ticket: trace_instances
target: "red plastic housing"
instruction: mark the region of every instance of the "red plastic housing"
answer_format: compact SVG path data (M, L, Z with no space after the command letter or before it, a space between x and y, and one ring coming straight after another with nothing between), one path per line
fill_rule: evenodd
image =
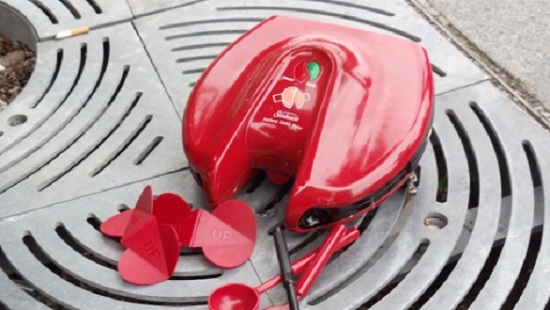
M403 183L417 164L427 140L433 111L433 77L427 53L420 45L405 39L327 23L277 16L266 20L247 32L220 54L199 79L189 99L183 122L183 143L192 171L214 206L234 196L248 180L254 169L265 169L273 179L295 178L285 215L286 228L296 231L304 231L351 219L375 207Z

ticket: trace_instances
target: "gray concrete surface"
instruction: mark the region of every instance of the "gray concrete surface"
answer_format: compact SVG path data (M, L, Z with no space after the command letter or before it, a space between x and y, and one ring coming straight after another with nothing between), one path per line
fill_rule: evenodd
M520 85L516 85L530 93L548 109L550 105L550 88L547 83L550 79L550 60L547 56L547 51L550 44L550 20L547 15L550 11L550 0L526 0L510 1L488 0L466 1L444 0L425 0L416 2L428 2L433 8L447 19L450 23L454 27L491 60L515 78Z
M474 35L463 44L467 56L454 46L455 38L439 32L408 4L427 0L269 0L0 0L0 27L28 25L38 53L36 69L24 90L0 117L0 309L168 309L205 310L209 292L227 282L244 282L254 286L277 273L278 267L269 230L282 220L289 197L265 180L241 192L237 198L246 201L256 213L257 241L252 257L241 267L224 271L208 263L199 251L183 249L173 278L153 286L135 286L123 281L117 271L117 263L126 247L98 232L101 223L121 210L133 206L144 185L151 184L155 193L176 192L196 207L207 207L206 198L191 176L181 146L181 115L188 95L198 77L224 47L263 18L277 14L322 20L416 40L426 47L434 64L436 93L433 132L420 163L421 173L416 195L406 195L403 189L383 204L375 215L350 223L364 230L360 239L329 263L308 295L301 301L302 309L519 309L547 309L550 296L550 180L549 133L488 79L500 66L516 64L508 61L486 64L487 57L471 57L470 48L477 52ZM452 9L451 2L433 1L440 8L451 7L449 16L488 34L479 44L497 40L495 33L513 24L503 23L493 7L475 12ZM319 245L325 235L286 233L293 260ZM90 34L59 40L50 39L57 31L86 25L91 27ZM281 285L262 296L262 306L286 302ZM455 5L473 10L479 3ZM531 51L515 51L510 54L530 55ZM485 74L474 62L480 62L490 75ZM10 118L27 120L14 125ZM22 37L23 31L12 31L12 35ZM518 23L517 28L531 28Z

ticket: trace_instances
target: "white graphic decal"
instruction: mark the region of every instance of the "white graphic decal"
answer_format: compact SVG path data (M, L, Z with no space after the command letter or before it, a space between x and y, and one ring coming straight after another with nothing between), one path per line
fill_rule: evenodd
M302 92L300 89L294 86L291 86L284 89L281 93L273 95L274 102L282 102L285 107L290 109L294 106L299 109L304 105L304 103L310 100L310 94Z

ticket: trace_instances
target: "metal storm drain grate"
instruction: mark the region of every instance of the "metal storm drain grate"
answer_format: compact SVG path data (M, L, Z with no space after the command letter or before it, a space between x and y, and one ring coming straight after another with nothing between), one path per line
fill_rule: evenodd
M231 42L260 21L272 15L286 15L327 21L350 26L373 30L388 34L404 37L424 44L428 49L433 63L436 80L436 89L439 93L477 82L485 78L483 73L425 21L421 18L403 1L375 1L372 6L358 5L356 1L287 0L275 1L241 1L225 0L223 1L196 1L189 5L153 15L136 19L135 24L171 97L175 102L178 113L183 111L189 93L202 72L218 54Z
M10 108L0 113L0 172L0 216L7 216L45 205L66 200L179 169L186 165L181 148L180 123L162 86L154 74L154 70L130 23L124 23L66 41L51 41L38 44L38 58L36 68L28 85Z
M104 237L97 231L100 223L119 211L132 207L145 184L152 184L155 194L173 190L198 207L207 205L188 171L176 171L187 165L180 146L180 117L188 94L199 74L226 45L264 17L275 14L299 15L402 36L426 44L432 58L437 90L433 136L420 164L420 182L416 196L401 190L375 212L353 223L363 231L361 239L330 262L309 295L302 302L301 309L513 309L545 309L550 296L550 230L543 227L550 222L549 202L550 164L547 132L486 80L484 74L416 14L404 1L374 1L370 7L350 1L154 1L150 3L128 0L135 15L148 15L134 20L137 32L130 23L120 22L72 39L37 43L38 61L34 74L24 91L0 117L0 309L154 309L163 308L206 309L206 299L211 290L230 281L257 285L279 271L272 239L267 232L281 221L286 203L285 189L275 187L259 176L239 196L254 208L258 225L258 240L253 255L244 266L227 271L212 267L199 252L182 251L175 275L169 280L153 286L135 286L121 280L115 267L123 249L117 240ZM287 234L292 257L299 257L323 240L322 233ZM96 3L107 9L106 1L33 1L3 1L16 8L35 3L61 6ZM263 296L262 306L284 303L284 291L280 287ZM113 14L104 9L103 14L115 15L124 2L115 1ZM43 21L30 19L35 26Z
M6 7L15 10L16 14L22 15L33 24L36 34L40 41L54 37L58 32L83 27L97 28L104 25L132 19L132 15L129 8L124 0L4 0L0 4L0 8Z

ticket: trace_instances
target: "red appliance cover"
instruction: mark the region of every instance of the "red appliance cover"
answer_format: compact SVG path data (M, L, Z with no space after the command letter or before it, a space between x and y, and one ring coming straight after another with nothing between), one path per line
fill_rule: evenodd
M205 71L197 83L188 101L183 122L183 142L191 170L214 206L234 196L247 181L255 169L264 169L272 179L295 178L285 215L287 229L304 231L351 219L377 206L403 183L417 164L426 143L433 111L433 82L431 67L426 51L418 44L405 39L322 22L275 16L266 20L247 32L223 51Z

